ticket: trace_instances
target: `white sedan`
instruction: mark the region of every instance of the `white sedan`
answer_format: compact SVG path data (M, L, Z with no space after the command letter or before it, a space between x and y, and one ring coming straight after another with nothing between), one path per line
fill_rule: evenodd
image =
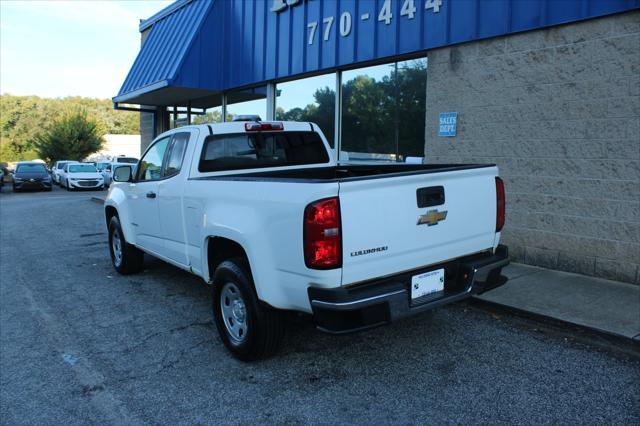
M105 185L104 179L102 175L93 164L67 164L61 177L60 183L70 191L77 189L104 189Z

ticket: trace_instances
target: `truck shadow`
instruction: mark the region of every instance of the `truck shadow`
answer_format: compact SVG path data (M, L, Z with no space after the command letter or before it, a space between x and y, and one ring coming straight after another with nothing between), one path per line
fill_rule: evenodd
M380 354L381 349L402 345L415 345L427 338L444 337L445 331L437 325L439 314L432 312L427 312L410 319L360 332L343 335L331 335L318 330L311 315L290 313L286 313L286 334L280 351L275 355L274 359L283 359L311 355L315 358L322 356L352 356L365 353ZM211 311L211 287L205 284L201 279L182 270L150 256L145 256L145 275L153 281L153 285L158 287L158 292L166 298L177 299L181 305L189 305L195 321L202 322L205 318L209 323L208 328L213 335L213 345L224 351L224 347L218 338Z

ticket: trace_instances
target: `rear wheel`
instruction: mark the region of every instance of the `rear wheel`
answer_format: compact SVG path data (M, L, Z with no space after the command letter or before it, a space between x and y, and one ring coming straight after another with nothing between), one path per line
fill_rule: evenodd
M216 270L212 295L212 308L217 329L221 339L229 351L236 357L244 361L251 361L268 357L277 351L284 335L284 325L281 313L274 309L262 305L256 296L248 264L243 258L234 258L221 263Z
M144 253L132 245L126 242L118 217L114 215L111 219L109 227L109 247L112 263L117 272L124 275L133 274L139 272L143 269Z

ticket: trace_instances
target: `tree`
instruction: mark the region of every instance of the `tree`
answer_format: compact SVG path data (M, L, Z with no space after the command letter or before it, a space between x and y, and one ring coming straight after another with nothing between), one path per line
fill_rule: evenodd
M397 69L390 67L389 73L378 81L364 74L344 82L342 89L342 150L357 152L422 156L424 148L426 86L426 62L419 60L399 64ZM331 144L333 144L335 121L335 91L329 87L321 87L314 94L315 103L285 111L281 107L276 110L276 118L280 120L311 121L318 124Z
M89 117L86 111L81 110L75 112L69 113L56 120L40 134L36 135L34 142L34 146L41 159L45 159L51 162L67 159L74 160L81 160L94 153L100 150L104 142L102 130L98 122L95 118Z
M28 160L34 159L38 155L33 144L35 137L41 130L43 124L49 123L69 112L80 109L86 111L88 115L96 119L106 134L139 134L139 114L135 112L114 110L112 102L107 99L98 99L77 97L55 98L42 98L35 96L14 96L5 94L0 96L0 162L5 161Z

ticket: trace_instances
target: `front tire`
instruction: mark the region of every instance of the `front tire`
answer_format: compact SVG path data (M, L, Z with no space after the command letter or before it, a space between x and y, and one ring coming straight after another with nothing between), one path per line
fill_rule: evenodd
M284 335L284 324L281 313L276 310L261 304L256 295L249 267L245 259L241 258L235 258L223 262L216 268L212 296L212 306L215 323L221 340L230 352L237 358L244 361L252 361L268 357L277 351Z
M109 247L112 263L117 272L124 275L133 274L139 272L143 269L144 253L132 245L126 242L118 217L114 215L111 219L109 226Z

